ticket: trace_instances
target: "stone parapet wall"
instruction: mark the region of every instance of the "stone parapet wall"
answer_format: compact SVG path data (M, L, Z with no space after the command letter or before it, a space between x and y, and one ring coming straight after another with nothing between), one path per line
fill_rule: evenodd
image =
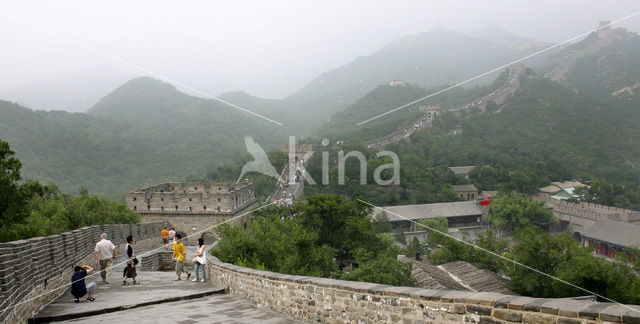
M250 269L222 262L208 254L207 277L214 282L226 286L231 294L248 300L262 308L268 309L303 320L333 323L378 323L382 322L399 323L600 323L608 322L619 323L640 323L640 306L627 305L634 310L620 305L583 300L567 299L546 299L507 295L487 292L471 292L432 290L410 287L397 287L372 283L356 282L304 276L289 275Z
M552 206L555 213L565 214L567 215L584 218L594 221L605 220L607 219L622 222L640 222L640 211L638 211L603 205L585 202L576 203L559 200L552 198L545 194L539 193L533 196L533 197L538 200L546 203Z
M188 244L194 245L202 232L213 232L212 227L217 224L231 219L236 217L231 223L243 227L253 215L250 211L257 206L257 202L247 206L243 209L239 211L234 215L219 216L213 215L178 215L156 214L141 214L141 222L161 222L169 223L175 227L176 231L190 235L197 234L193 237L188 237Z
M44 306L51 302L67 290L73 270L73 266L79 264L94 264L94 249L101 233L106 233L111 241L117 245L117 253L122 253L128 235L133 235L134 239L144 245L153 239L160 243L160 235L164 224L160 222L154 223L128 224L113 224L90 226L67 232L46 237L39 237L23 240L0 243L0 321L11 323L24 323Z
M140 270L145 271L169 271L175 269L175 263L176 261L172 259L173 252L160 249L142 257L140 264Z

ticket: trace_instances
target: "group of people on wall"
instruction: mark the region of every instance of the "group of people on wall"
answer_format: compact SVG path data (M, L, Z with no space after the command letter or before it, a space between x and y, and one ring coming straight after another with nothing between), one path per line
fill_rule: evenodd
M186 272L186 280L189 280L192 274L186 268L186 260L187 252L180 233L176 233L175 228L168 230L166 226L162 231L161 235L165 250L169 250L168 246L171 244L172 256L172 261L175 261L175 271L177 275L176 281L182 280L182 274ZM109 280L116 256L116 247L107 237L107 233L102 233L95 247L95 266L100 268L100 273L103 284L110 284ZM94 271L94 268L88 265L75 265L71 280L71 292L76 303L86 295L86 299L89 303L95 300L93 295L97 286L96 282L85 283L85 278ZM131 235L126 238L126 245L124 251L126 257L121 284L126 285L130 284L128 280L132 279L131 284L138 285L137 274L137 266L139 262L136 256L133 246L135 240ZM205 251L204 239L199 237L195 255L192 261L195 265L195 278L191 281L196 282L206 282L205 270L206 258L204 255Z

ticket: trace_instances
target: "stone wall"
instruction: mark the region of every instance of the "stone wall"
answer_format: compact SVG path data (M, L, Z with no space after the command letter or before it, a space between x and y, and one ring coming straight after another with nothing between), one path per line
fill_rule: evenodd
M201 232L212 232L211 227L217 224L228 220L237 216L232 223L244 227L253 214L247 212L252 210L257 205L257 201L252 204L247 206L233 215L215 215L197 214L183 215L151 214L141 213L141 222L161 222L170 223L178 232L185 233L188 235ZM190 238L189 242L194 245L196 241L194 238ZM243 213L247 213L247 214L241 217L237 217ZM198 234L196 238L201 236Z
M555 199L545 194L539 193L532 197L549 205L553 208L554 215L559 219L570 223L568 228L570 232L577 232L581 233L587 228L591 226L596 222L602 220L612 220L622 222L628 222L636 224L640 224L640 211L637 211L609 206L602 205L584 202L578 203L574 203Z
M185 214L196 213L218 215L234 214L238 211L255 202L255 196L253 184L243 182L231 187L224 183L215 183L193 182L188 183L168 182L130 192L125 195L125 202L128 208L141 214L148 213Z
M173 251L169 251L162 249L141 257L140 270L145 271L169 271L175 269L175 260L172 260Z
M377 323L381 322L404 323L458 323L462 322L475 323L593 323L613 322L618 323L640 323L640 306L627 305L634 310L616 304L572 299L546 299L507 295L497 293L432 290L409 287L399 287L370 283L345 281L313 277L290 275L255 270L221 262L215 257L208 255L207 270L208 279L225 286L231 294L244 298L261 307L305 320L334 323Z
M127 235L133 235L135 239L143 245L155 238L159 244L163 223L155 223L127 224L114 224L85 227L76 230L54 235L4 243L0 243L0 321L11 323L24 323L44 306L54 300L68 289L74 265L81 264L94 264L94 249L101 233L107 233L108 237L117 247L117 253L123 250Z

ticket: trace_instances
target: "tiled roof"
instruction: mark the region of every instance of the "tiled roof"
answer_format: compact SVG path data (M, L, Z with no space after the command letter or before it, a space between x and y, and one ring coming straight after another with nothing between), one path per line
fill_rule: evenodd
M464 201L462 202L436 203L432 204L424 204L393 206L386 206L381 208L388 211L387 215L390 221L401 221L406 219L414 220L432 218L444 217L471 216L482 215L482 211L474 201ZM384 212L383 210L376 208L373 215L375 216Z
M478 191L478 189L472 184L468 184L464 185L452 185L452 189L457 192L461 192Z
M584 230L582 234L583 236L605 242L627 247L634 246L640 246L640 226L634 224L609 220L601 220Z
M433 289L458 290L484 292L498 292L506 294L515 294L507 288L507 281L491 271L480 269L465 261L455 261L443 264L439 266L435 266L426 261L418 261L414 259L399 255L398 260L404 262L412 262L412 277L417 280L417 285L422 288Z
M456 167L449 167L450 170L459 175L460 174L467 174L476 166L458 166Z

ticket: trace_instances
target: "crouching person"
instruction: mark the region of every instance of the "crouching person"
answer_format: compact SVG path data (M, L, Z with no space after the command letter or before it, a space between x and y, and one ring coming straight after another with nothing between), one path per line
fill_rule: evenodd
M71 279L72 284L71 289L72 295L75 297L74 302L78 303L80 298L88 293L87 301L91 302L95 300L92 296L96 286L96 282L90 282L87 286L85 283L85 277L94 270L91 266L86 265L84 266L74 266L74 272Z

